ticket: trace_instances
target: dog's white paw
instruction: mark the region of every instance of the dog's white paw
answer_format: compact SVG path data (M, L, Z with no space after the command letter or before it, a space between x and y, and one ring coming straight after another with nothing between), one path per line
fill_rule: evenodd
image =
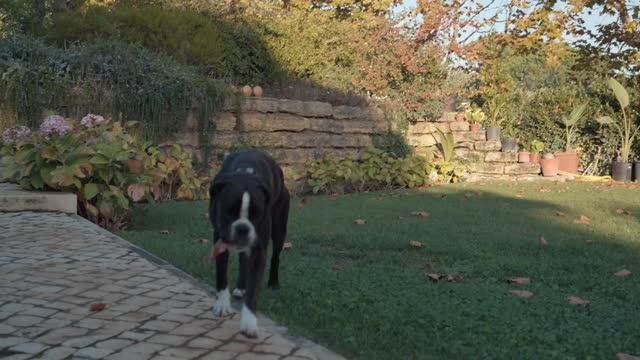
M240 290L242 289L235 288L232 293L232 296L235 298L241 299L244 295L245 294L245 290Z
M213 308L213 312L215 316L220 317L224 317L232 314L233 310L230 303L230 295L228 289L225 288L224 290L218 292L216 301L214 303Z
M245 305L243 305L240 322L240 329L242 333L246 336L250 338L258 338L258 332L257 319L254 313Z

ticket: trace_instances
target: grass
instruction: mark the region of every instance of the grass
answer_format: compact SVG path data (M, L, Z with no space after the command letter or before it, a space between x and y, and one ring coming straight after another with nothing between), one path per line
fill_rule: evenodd
M262 291L259 310L288 327L292 333L310 338L349 358L360 359L472 359L486 358L553 359L613 359L618 352L640 355L640 283L636 279L640 272L640 189L589 183L564 184L519 184L457 185L431 188L427 190L331 197L325 196L310 197L306 204L292 203L288 240L295 246L284 253L281 268L281 290L276 293ZM198 239L211 237L212 232L205 216L207 202L166 203L137 211L131 229L121 235L212 285L212 268L205 260L211 244L201 244ZM431 282L425 274L434 272L463 275L463 282ZM529 285L507 284L504 279L518 276L532 278ZM576 296L591 301L587 306L569 305L567 296ZM535 294L529 300L511 295L509 290L529 290ZM612 275L623 268L634 274L623 279ZM581 215L587 215L591 224L574 224ZM428 211L429 217L410 216L411 211ZM423 248L409 247L409 240L422 241ZM355 225L354 219L366 219L366 225ZM161 229L170 229L171 235L158 235ZM618 208L629 211L632 215L615 213ZM237 272L234 268L231 279L234 283ZM546 238L547 246L541 244L540 237Z

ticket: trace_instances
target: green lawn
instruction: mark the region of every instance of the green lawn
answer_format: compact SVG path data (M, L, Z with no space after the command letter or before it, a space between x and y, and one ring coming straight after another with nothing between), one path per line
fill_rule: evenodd
M351 359L477 359L481 358L524 359L614 359L617 352L640 355L640 212L640 190L595 183L454 185L421 190L334 197L324 196L310 197L304 207L293 201L288 237L294 248L285 251L281 262L281 291L263 291L258 310L289 327L292 333L310 338ZM131 229L121 235L212 285L212 269L205 260L211 244L201 244L200 238L210 238L212 232L205 216L207 202L183 202L138 209ZM436 272L463 276L462 282L431 282L426 274ZM530 277L530 285L507 284L505 277ZM568 295L590 300L590 305L577 306L566 303ZM533 291L533 298L522 299L508 292L515 289ZM613 275L624 268L634 274L624 278ZM590 224L574 224L582 214L590 218ZM410 216L411 211L429 211L429 217ZM408 246L411 239L424 243L422 249ZM366 225L355 225L355 219L366 219ZM236 282L235 258L231 281ZM171 235L159 235L164 228L171 231ZM632 212L617 215L617 208ZM540 244L543 236L549 245Z

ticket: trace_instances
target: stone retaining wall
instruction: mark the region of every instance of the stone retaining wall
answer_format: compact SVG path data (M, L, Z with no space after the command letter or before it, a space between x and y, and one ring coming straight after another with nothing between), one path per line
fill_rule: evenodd
M372 135L385 133L389 126L381 109L373 106L366 108L346 106L335 106L321 102L252 97L247 99L240 107L229 104L221 115L214 120L216 131L209 137L209 147L201 145L196 120L189 121L183 133L176 134L170 142L182 144L192 151L195 158L202 158L202 153L206 148L214 156L238 148L257 147L269 151L284 167L286 172L301 170L306 160L320 160L330 151L341 157L356 158L373 143ZM411 125L407 132L407 142L420 154L431 151L437 154L436 147L438 140L437 128L445 132L453 132L456 141L455 158L470 161L471 180L497 179L502 180L516 180L536 176L540 170L538 165L517 163L516 153L500 153L500 142L486 142L484 131L470 132L468 123L455 121L455 113L445 113L437 122L422 121Z

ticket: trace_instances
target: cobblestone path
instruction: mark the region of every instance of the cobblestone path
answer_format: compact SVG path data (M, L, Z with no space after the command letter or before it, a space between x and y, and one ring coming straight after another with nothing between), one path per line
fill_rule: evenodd
M0 213L0 359L11 359L164 359L285 359L289 360L342 358L306 340L288 337L282 329L268 319L259 316L260 337L254 340L248 339L239 333L239 314L223 319L215 318L211 310L214 298L206 289L165 263L145 254L121 239L76 216L51 213L20 212L16 213ZM106 303L103 311L91 311L91 304Z

